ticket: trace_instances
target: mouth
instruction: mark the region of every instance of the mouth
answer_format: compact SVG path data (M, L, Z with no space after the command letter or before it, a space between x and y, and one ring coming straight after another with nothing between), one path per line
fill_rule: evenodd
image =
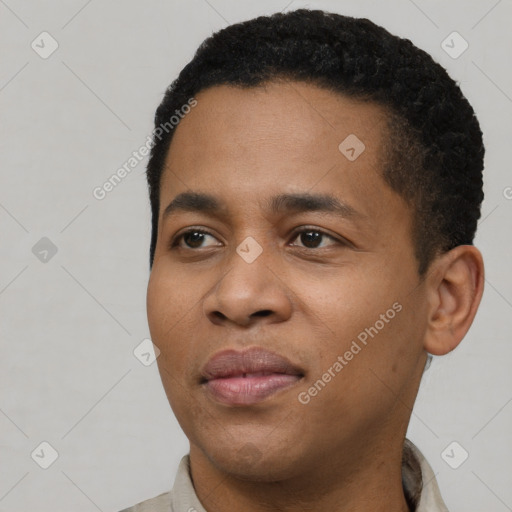
M201 383L211 398L224 404L233 405L252 405L260 402L279 392L295 385L304 377L304 372L285 358L272 352L256 347L244 351L228 350L220 352L213 356L203 368Z

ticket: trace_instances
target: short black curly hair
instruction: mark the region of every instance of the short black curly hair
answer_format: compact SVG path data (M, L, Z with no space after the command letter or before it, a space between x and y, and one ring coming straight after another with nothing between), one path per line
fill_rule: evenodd
M441 65L407 39L396 36L367 19L354 18L318 10L299 9L294 11L264 16L229 26L213 34L200 45L194 56L168 88L155 114L155 129L167 122L172 115L202 90L217 85L229 85L248 88L279 80L305 81L357 100L373 102L385 108L387 115L387 139L382 177L412 207L414 228L412 236L420 276L424 275L434 257L459 245L473 243L483 198L482 179L484 148L480 126L472 108L458 86ZM147 167L147 177L152 213L152 230L150 254L150 269L153 264L158 228L160 182L173 131L167 133L153 145Z

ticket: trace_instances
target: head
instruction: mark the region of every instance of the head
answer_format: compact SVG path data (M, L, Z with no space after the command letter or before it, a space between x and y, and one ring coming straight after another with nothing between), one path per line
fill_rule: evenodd
M398 38L372 22L319 11L300 10L256 19L230 26L207 39L167 91L155 115L156 138L147 169L152 215L148 317L152 339L161 351L158 364L168 399L197 456L245 478L273 480L292 476L305 467L321 467L326 455L343 452L346 464L373 443L382 447L385 439L402 442L428 353L443 354L455 349L471 325L482 294L483 268L480 252L472 245L482 201L483 142L480 128L471 106L444 69L406 39ZM287 358L296 371L296 382L255 404L222 403L209 393L203 370L212 355L229 348L238 351L259 347ZM158 130L186 105L191 106L172 129Z

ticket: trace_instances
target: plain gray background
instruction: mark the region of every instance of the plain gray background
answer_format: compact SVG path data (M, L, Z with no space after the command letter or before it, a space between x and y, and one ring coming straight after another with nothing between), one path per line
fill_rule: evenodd
M149 335L145 307L150 229L150 213L144 174L146 158L101 202L92 195L147 139L151 132L154 112L167 86L191 57L203 39L228 24L277 11L309 6L370 19L430 53L457 80L479 117L486 143L485 202L475 244L482 250L486 266L486 289L476 320L462 345L447 357L435 358L425 377L414 409L408 435L430 460L450 512L512 511L512 410L511 343L512 313L511 233L512 197L510 162L512 75L510 68L512 1L476 0L315 1L153 0L79 0L38 2L0 0L0 103L1 107L0 268L1 356L0 371L0 512L115 511L171 489L179 459L188 451L187 441L173 416L161 386L156 363L144 367L132 351ZM470 44L459 58L450 57L440 45L455 30ZM455 470L442 459L442 452L455 440L470 456ZM48 442L59 456L47 470L35 462L51 455L41 442ZM45 52L52 48L45 30L60 46L46 60L30 47L33 41ZM42 237L47 237L58 251L53 255ZM461 49L460 38L450 45Z

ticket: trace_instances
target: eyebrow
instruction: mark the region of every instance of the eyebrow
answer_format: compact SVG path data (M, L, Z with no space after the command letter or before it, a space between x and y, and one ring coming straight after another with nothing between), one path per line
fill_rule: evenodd
M357 211L351 206L332 195L324 194L298 193L284 193L272 197L265 202L269 211L274 214L285 212L287 213L316 212L333 213L338 216L344 218L362 218L365 216ZM227 216L227 208L225 204L214 196L205 193L191 192L183 192L176 196L163 211L162 218L164 220L176 212L180 211L189 212L199 212L208 214L219 217Z

